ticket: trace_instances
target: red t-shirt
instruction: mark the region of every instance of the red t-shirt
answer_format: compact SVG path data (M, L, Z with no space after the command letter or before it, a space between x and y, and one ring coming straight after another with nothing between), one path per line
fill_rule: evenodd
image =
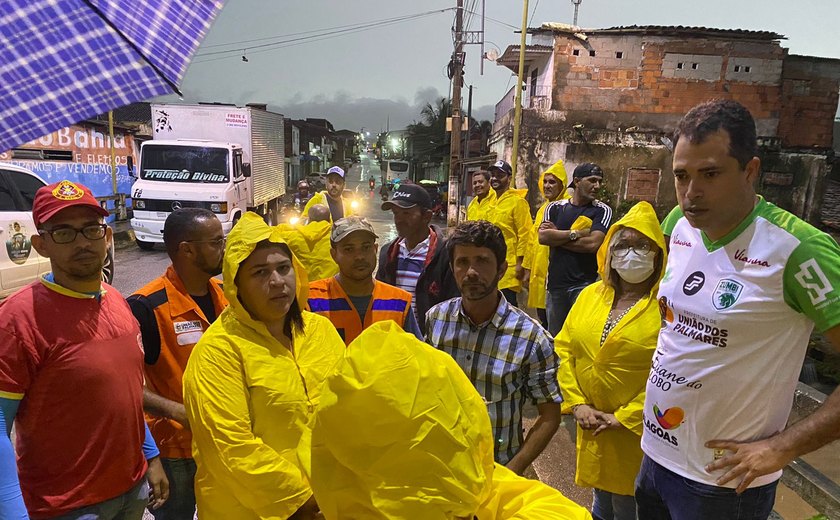
M15 421L17 463L23 496L31 519L48 518L119 496L135 486L145 474L146 462L142 452L144 429L142 406L143 380L143 355L139 328L128 306L118 291L104 284L101 298L87 297L37 280L0 303L0 395L9 398L22 398Z

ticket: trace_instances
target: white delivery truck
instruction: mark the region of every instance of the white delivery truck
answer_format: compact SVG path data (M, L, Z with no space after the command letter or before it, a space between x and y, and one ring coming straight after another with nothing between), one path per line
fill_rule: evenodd
M162 231L166 217L176 209L193 207L209 209L218 217L226 235L245 211L255 211L276 224L285 189L283 116L254 106L152 104L153 140L142 143L137 178L131 189L134 216L130 222L140 249L151 249L155 243L163 243Z

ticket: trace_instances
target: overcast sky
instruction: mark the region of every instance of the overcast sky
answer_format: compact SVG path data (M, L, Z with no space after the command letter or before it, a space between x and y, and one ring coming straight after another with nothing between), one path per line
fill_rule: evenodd
M398 129L418 118L420 107L440 96L448 96L450 86L444 70L453 49L451 31L454 18L453 10L421 16L425 12L453 8L456 0L229 0L195 57L182 85L186 101L213 101L235 103L262 102L289 117L325 117L339 129L381 131L390 122L390 129ZM837 33L840 20L840 0L581 0L579 26L601 28L623 25L679 25L775 31L788 37L781 44L795 54L840 58ZM507 69L485 60L484 75L480 75L480 46L466 46L465 83L474 85L473 111L476 118L493 120L493 107L516 80ZM521 24L522 2L513 0L486 0L486 49L503 49L520 41L513 29ZM574 9L571 0L530 0L530 27L549 21L571 23ZM481 0L464 0L478 15L468 15L470 31L480 29ZM383 25L374 22L413 15L418 17ZM310 38L332 27L330 38ZM284 45L268 45L285 40ZM234 49L226 54L212 54Z

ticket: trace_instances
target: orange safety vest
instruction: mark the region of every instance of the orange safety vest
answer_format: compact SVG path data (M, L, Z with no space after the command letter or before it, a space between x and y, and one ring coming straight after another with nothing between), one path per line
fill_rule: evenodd
M160 340L160 352L155 364L145 364L146 387L157 395L179 403L183 403L182 379L189 357L195 345L210 324L197 304L189 295L171 264L164 275L154 280L129 297L129 303L134 307L138 299L153 310ZM173 420L146 414L146 421L163 458L192 458L190 432ZM223 292L222 282L211 278L209 286L217 318L228 304Z
M402 328L411 309L411 295L406 291L377 280L375 283L369 306L365 315L365 322L362 324L357 310L335 277L310 282L308 303L311 311L324 316L331 321L347 346L352 341L366 328L376 322L388 320L393 320Z

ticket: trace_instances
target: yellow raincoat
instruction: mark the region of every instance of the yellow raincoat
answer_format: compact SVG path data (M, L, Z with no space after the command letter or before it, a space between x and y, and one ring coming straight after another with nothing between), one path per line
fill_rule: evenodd
M330 236L332 225L329 221L319 221L301 225L281 224L276 226L282 237L294 254L303 265L307 273L308 280L313 281L331 277L338 273L339 269L337 265L330 255Z
M193 437L193 454L197 464L195 487L198 508L203 519L286 519L310 498L312 493L299 465L296 450L320 396L320 385L342 356L344 344L330 322L323 317L303 311L304 332L293 331L294 352L281 345L269 332L264 324L251 318L238 299L235 278L240 265L262 240L284 243L278 232L264 223L258 215L248 212L228 235L223 270L225 295L231 304L204 334L192 353L184 375L184 402ZM299 262L293 258L296 281L296 297L301 306L305 305L308 291L305 273Z
M523 261L523 267L530 270L529 295L527 306L533 308L546 309L546 281L549 259L549 246L539 244L538 234L539 228L544 219L546 209L551 200L546 200L537 211L533 224L531 242ZM567 175L562 159L540 174L538 185L541 195L545 197L543 182L546 174L552 174L562 183L563 189L560 194L555 200L570 199L567 189Z
M321 191L314 194L306 204L301 214L301 218L307 218L309 210L313 205L320 204L329 207L327 199L328 196L326 191ZM351 201L343 197L342 197L344 217L350 216L355 214L352 207ZM330 222L332 221L332 217L330 214Z
M563 411L568 414L575 404L588 404L603 412L612 413L626 429L602 431L596 438L592 434L594 430L577 429L577 459L576 482L578 486L593 487L621 495L634 495L634 483L643 455L640 445L643 423L644 390L661 323L656 293L666 264L665 242L655 212L648 202L639 202L620 220L610 228L597 254L599 271L602 280L608 278L608 250L611 239L622 227L634 228L655 242L661 250L662 258L658 281L652 288L649 295L636 303L611 331L601 347L601 335L613 302L615 291L601 280L584 289L573 306L563 328L555 339L555 348L561 360L558 377L564 398Z
M427 345L401 329L395 322L374 323L348 346L343 363L327 378L311 432L311 443L302 442L299 453L310 478L317 502L327 520L383 520L387 519L436 520L463 518L483 520L510 519L535 520L590 519L588 512L553 489L537 481L525 479L494 463L492 430L484 402L462 370L450 356Z
M517 189L511 188L496 199L494 207L486 214L486 218L501 229L507 245L507 254L506 259L508 267L506 272L498 284L498 289L511 289L518 293L522 285L516 277L515 269L517 257L526 255L531 239L531 229L533 222L531 218L529 205L525 198L527 194L527 189Z
M470 202L467 208L467 213L466 220L470 221L479 220L490 220L489 217L495 206L497 197L495 190L491 187L487 196L482 201L478 201L477 197L474 197Z

